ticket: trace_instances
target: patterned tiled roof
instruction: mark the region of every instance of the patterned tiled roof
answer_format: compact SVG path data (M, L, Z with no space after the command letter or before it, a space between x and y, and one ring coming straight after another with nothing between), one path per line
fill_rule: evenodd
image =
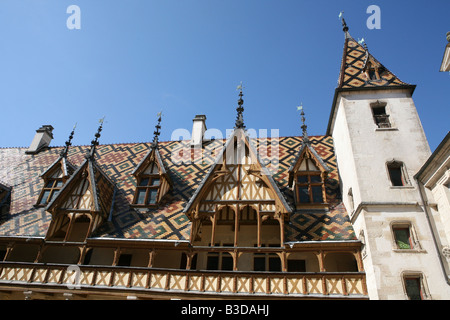
M389 70L382 65L378 60L373 57L370 52L350 36L345 39L344 49L338 87L342 89L359 88L393 87L407 86L411 86L411 85L402 81ZM368 79L363 71L367 62L369 62L377 67L380 71L380 80L372 80Z
M144 209L136 209L131 206L136 184L136 180L132 172L151 148L151 143L137 143L98 145L97 150L96 163L116 186L117 190L111 221L106 222L96 230L92 237L142 239L188 240L191 230L191 222L182 211L214 162L215 156L221 150L224 141L216 140L203 147L203 160L195 160L190 163L179 161L172 155L179 155L184 143L177 141L159 142L159 151L173 185L173 189L164 197L158 208ZM53 147L34 155L27 155L24 148L0 149L0 179L13 188L9 213L0 217L0 236L18 236L45 237L52 216L42 208L34 207L44 182L40 176L58 157L62 148ZM310 137L311 144L331 170L326 183L327 200L330 204L329 210L318 211L296 210L291 214L289 223L285 224L285 241L338 240L356 240L355 234L345 209L340 199L338 176L332 138L328 136ZM301 145L302 137L281 137L279 141L279 169L272 177L286 199L294 209L292 192L288 187L288 170ZM72 146L67 157L74 166L81 166L89 147L85 146ZM274 156L264 152L257 143L262 161L267 163L269 169Z

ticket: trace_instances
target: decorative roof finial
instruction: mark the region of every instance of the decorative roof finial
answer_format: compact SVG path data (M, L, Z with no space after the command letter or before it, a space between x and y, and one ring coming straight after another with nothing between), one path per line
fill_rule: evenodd
M237 86L237 90L239 90L238 108L236 109L237 111L237 116L235 126L235 128L241 128L241 129L245 128L243 117L243 110L244 112L243 104L244 102L242 98L243 96L243 87L242 82L241 80L240 85Z
M305 114L304 112L302 102L299 107L298 105L297 108L298 112L300 109L301 113L301 118L302 124L301 129L302 127L303 141L305 143L309 143L309 140L307 130L307 126L305 122Z
M343 16L344 11L341 11L339 14L339 18L342 22L343 30L345 34L345 39L350 38L350 34L348 33L349 27L347 25L345 20Z
M71 142L73 138L75 129L77 124L76 122L75 124L72 131L71 132L69 138L70 139L66 141L65 144L66 145L64 149L61 151L60 156L66 158L68 153L69 147L71 146Z
M161 125L160 126L162 113L161 111L157 114L158 120L157 120L158 122L156 126L155 125L156 130L154 132L154 138L152 143L152 147L156 147L157 146L160 133Z
M91 141L91 148L88 156L86 157L91 158L93 158L95 151L97 145L99 144L98 139L99 139L101 135L100 132L102 131L102 127L104 122L105 116L99 120L100 125L95 135L95 139Z

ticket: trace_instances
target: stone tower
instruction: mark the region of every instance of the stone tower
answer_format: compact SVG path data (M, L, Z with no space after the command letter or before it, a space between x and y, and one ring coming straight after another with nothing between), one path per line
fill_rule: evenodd
M327 130L327 134L333 137L338 166L342 184L342 197L357 235L364 245L363 252L364 265L367 275L368 292L371 299L448 299L450 291L445 278L425 209L422 204L421 195L414 176L429 157L431 152L412 97L415 86L402 81L374 57L366 46L354 40L350 35L344 19L342 19L345 36L345 41L339 80L334 97Z

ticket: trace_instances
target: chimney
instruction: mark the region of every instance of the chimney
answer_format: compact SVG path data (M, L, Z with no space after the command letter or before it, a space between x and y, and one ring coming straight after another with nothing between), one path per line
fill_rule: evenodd
M198 146L202 146L203 138L204 134L206 130L206 124L205 126L206 116L204 115L196 115L194 119L193 120L193 126L191 140L191 146L195 147Z
M53 138L52 132L54 128L50 125L43 125L37 130L35 135L28 150L24 153L31 154L35 154L39 152L43 149L49 146L50 143Z

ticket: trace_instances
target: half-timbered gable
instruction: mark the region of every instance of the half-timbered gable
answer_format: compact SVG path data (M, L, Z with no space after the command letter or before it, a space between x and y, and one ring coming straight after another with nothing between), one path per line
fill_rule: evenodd
M242 86L238 102L236 126L214 163L185 208L184 211L192 222L191 243L211 245L227 243L237 246L260 246L266 234L270 235L272 243L281 246L284 241L284 224L292 210L269 172L262 162L255 147L254 142L249 137L243 122ZM262 223L271 220L273 226L267 232Z
M96 138L92 143L89 153L84 161L55 197L48 205L46 209L52 216L52 220L49 227L46 238L50 240L79 241L83 241L100 225L109 218L112 210L116 188L114 184L97 164L95 160L95 148L98 144L97 140L100 135L101 127L100 125Z

